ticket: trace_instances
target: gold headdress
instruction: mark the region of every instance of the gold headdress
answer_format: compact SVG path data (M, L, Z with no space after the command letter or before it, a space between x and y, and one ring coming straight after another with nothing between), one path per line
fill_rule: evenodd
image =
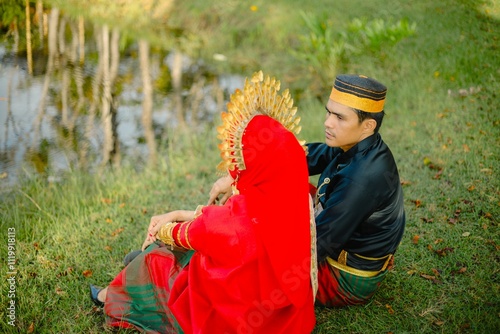
M296 135L300 132L301 128L299 125L300 117L296 116L297 108L293 106L293 101L287 88L281 95L279 95L280 85L280 81L268 76L264 79L263 71L255 72L250 80L246 79L243 91L238 89L231 95L230 100L227 105L227 112L222 113L222 120L223 124L217 128L218 133L218 137L221 141L219 148L221 153L222 161L217 168L221 172L229 170L233 171L235 167L239 170L245 170L245 164L242 153L242 137L244 130L251 119L256 115L267 115L279 122L287 129ZM299 141L302 146L306 141Z

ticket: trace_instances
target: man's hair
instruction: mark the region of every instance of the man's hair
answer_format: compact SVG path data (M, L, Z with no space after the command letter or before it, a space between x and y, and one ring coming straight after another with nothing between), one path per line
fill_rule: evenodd
M375 120L377 124L374 130L374 134L378 132L382 124L383 118L385 114L383 110L380 112L375 113L371 112L365 112L361 110L357 109L353 109L356 111L360 125L364 120L369 119L373 119Z

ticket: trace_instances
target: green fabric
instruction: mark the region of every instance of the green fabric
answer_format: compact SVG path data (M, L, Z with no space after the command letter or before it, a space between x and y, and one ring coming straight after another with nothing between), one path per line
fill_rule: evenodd
M374 277L363 277L354 275L341 270L339 270L340 276L338 280L340 288L345 296L352 300L365 301L369 299L375 292L378 288L380 284L385 278L387 274L387 270Z
M162 243L158 242L150 245L124 268L117 278L108 286L108 297L106 303L105 310L109 317L108 325L123 327L119 324L123 321L146 333L184 333L170 310L166 307L172 286L179 272L189 263L194 251L172 251ZM149 264L148 255L153 251L165 257L165 267L158 267L158 261L153 267ZM151 275L156 276L163 285L159 286L155 284ZM118 277L122 277L121 284Z

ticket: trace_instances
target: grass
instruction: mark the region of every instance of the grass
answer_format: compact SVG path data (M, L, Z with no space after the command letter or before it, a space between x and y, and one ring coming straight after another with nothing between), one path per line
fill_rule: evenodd
M286 48L300 49L300 36L307 33L298 10L302 10L321 17L327 7L329 25L341 32L354 18L397 20L404 19L417 24L416 34L382 50L351 54L344 66L346 71L363 73L377 78L389 87L386 118L381 132L396 158L404 186L407 228L396 258L396 265L372 301L366 306L341 309L317 309L317 333L496 333L500 327L500 235L499 231L500 195L498 168L500 160L499 67L500 6L497 1L357 1L318 1L306 6L300 1L252 2L259 10L251 11L249 6L227 1L212 5L205 1L184 2L174 23L193 30L203 28L197 38L203 47L195 52L209 60L214 53L224 53L230 61L212 65L247 75L260 68L278 77L300 97L298 104L303 121L302 139L322 141L323 104L329 93L329 86L315 85L313 76ZM46 177L27 173L17 188L1 193L0 211L2 238L7 239L7 227L16 228L17 329L6 325L7 281L1 281L0 331L8 333L103 333L103 315L92 306L87 294L88 283L106 284L121 268L123 255L141 245L145 228L151 215L179 208L192 208L206 201L217 162L215 132L208 127L201 135L178 134L163 152L162 162L158 168L150 168L140 161L131 160L122 169L94 175L73 171L61 176L61 182L48 182ZM7 263L7 254L4 246L0 252L2 263ZM1 277L6 277L7 266L0 266ZM195 21L187 13L196 13Z

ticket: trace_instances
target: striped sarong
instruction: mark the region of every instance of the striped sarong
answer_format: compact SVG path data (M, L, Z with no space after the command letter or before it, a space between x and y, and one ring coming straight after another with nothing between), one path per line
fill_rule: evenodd
M328 307L342 307L350 305L358 305L365 304L374 294L387 274L388 270L383 271L378 275L374 277L363 277L351 274L333 267L325 261L319 265L318 272L318 291L316 297L316 304Z
M193 253L192 251L182 252L172 251L161 243L154 243L140 254L121 271L109 285L104 310L107 316L106 321L107 325L114 327L129 328L134 328L146 333L183 333L167 304L173 283L178 274L189 261Z

